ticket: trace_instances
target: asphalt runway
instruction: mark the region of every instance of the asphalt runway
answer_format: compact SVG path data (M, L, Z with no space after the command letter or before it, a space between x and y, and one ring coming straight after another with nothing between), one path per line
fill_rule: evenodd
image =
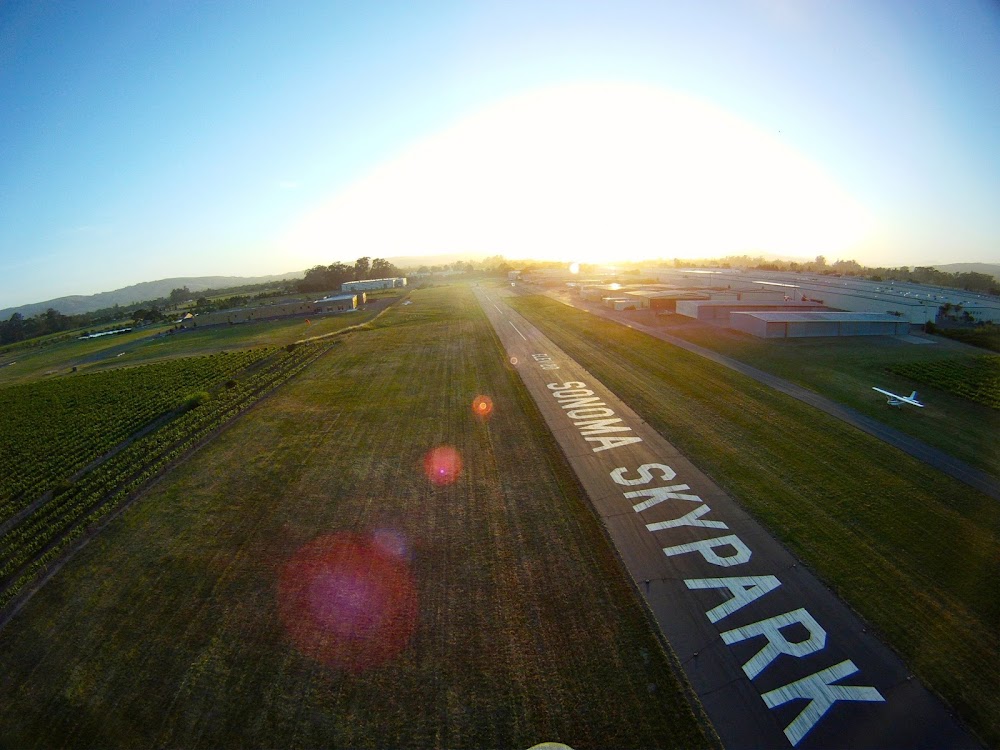
M964 462L911 436L806 388L726 356L671 335L659 329L635 321L624 321L609 310L567 300L557 295L547 294L552 299L611 321L643 332L732 369L840 419L995 499L1000 500L1000 483L991 475Z
M973 748L980 746L888 648L868 632L854 613L794 558L735 502L603 385L503 302L510 292L479 289L475 292L509 356L584 488L726 748Z

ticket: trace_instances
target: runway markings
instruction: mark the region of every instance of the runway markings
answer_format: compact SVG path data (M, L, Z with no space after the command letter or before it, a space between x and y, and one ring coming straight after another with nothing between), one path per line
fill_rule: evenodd
M637 584L645 583L644 595L725 745L735 747L869 747L892 748L977 746L927 690L911 679L903 662L868 632L847 607L800 565L728 496L576 362L558 350L533 328L531 342L522 345L495 319L494 324L507 351L534 365L519 372L592 500ZM525 351L542 345L554 353ZM529 339L512 324L522 341Z

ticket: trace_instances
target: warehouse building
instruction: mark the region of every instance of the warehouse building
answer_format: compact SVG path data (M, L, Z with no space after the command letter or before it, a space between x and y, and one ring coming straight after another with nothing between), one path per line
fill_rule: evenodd
M742 302L737 300L713 299L707 300L681 300L676 303L676 313L702 321L727 324L730 320L730 315L737 312L755 312L786 311L790 309L797 311L818 311L828 309L818 303L810 301L802 302Z
M902 282L877 281L855 277L757 270L660 268L643 270L643 274L655 277L661 282L708 290L727 289L744 298L758 292L767 292L797 301L801 300L818 302L829 308L855 312L882 313L904 318L914 325L935 321L945 305L958 309L976 322L1000 322L1000 298L957 289Z
M314 302L314 312L320 313L337 312L343 312L357 309L358 305L358 295L354 294L341 294L328 296ZM366 298L365 293L362 293L362 303Z
M295 315L303 315L315 312L315 305L311 302L295 302L247 308L239 308L195 315L190 317L186 316L179 322L182 328L194 328L212 325L241 323Z
M787 338L878 335L887 336L904 335L910 333L910 322L898 316L874 313L818 312L733 311L730 317L730 328L761 338Z
M658 312L675 312L678 300L709 300L711 296L707 293L682 290L665 291L645 289L625 292L624 296L635 299L637 309L648 309Z
M341 284L341 291L346 293L351 292L398 288L406 287L407 281L405 277L393 277L393 278L373 279L345 282Z

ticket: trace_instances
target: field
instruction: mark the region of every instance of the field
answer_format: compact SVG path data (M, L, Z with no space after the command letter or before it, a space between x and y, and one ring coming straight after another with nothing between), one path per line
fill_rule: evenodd
M938 334L967 344L1000 353L1000 325L994 324L987 324L970 328L946 328L942 327L937 330Z
M156 419L181 407L183 400L193 393L214 388L272 351L261 348L255 351L216 357L187 358L151 366L127 368L88 375L79 375L0 388L0 443L5 448L0 455L0 522L5 521L13 512L77 472Z
M15 459L8 465L15 494L4 497L0 519L0 608L7 605L33 585L78 539L86 539L92 528L193 447L315 359L328 345L300 345L276 351L267 349L209 357L210 362L183 361L37 383L0 390L0 400L11 395L10 403L20 405L0 422L5 454ZM185 373L207 390L155 392L155 388L176 387L178 373ZM84 405L76 399L88 397L95 403ZM143 424L141 432L130 432Z
M944 697L968 724L990 743L1000 742L1000 695L996 689L1000 660L996 647L1000 633L1000 588L996 587L1000 528L1000 504L827 415L695 355L641 333L541 297L515 297L509 302L635 409L646 420L738 500L880 632L925 682Z
M414 291L412 305L393 308L363 330L355 331L166 476L70 561L3 630L0 639L0 734L11 747L46 747L71 741L79 746L268 747L527 747L545 740L585 747L704 747L709 745L634 588L467 287ZM282 617L289 564L317 543L346 538L368 550L372 540L393 552L392 569L411 574L415 607L393 620L396 635L410 627L413 636L394 658L332 666L300 640L296 622ZM427 462L431 450L444 447L456 450L463 468L452 462ZM489 419L472 413L477 395L492 399Z
M706 324L678 315L660 317L654 322L643 314L624 314L623 320L633 315L645 323L657 325L670 334L728 356L808 388L915 437L995 476L1000 476L1000 451L995 436L1000 427L1000 416L984 417L981 406L948 390L927 386L911 377L892 372L899 365L931 366L938 362L955 363L983 356L983 352L939 337L929 337L931 344L914 344L889 337L855 337L764 341L742 333ZM924 409L894 409L887 406L885 398L872 390L873 385L904 395L918 389Z
M995 409L1000 409L1000 356L985 356L980 357L902 364L890 368L892 372Z
M367 310L344 314L331 314L310 318L298 317L189 330L170 333L170 326L154 326L119 335L81 341L76 339L12 351L0 357L0 385L69 373L74 366L80 372L151 362L159 359L207 354L256 346L282 346L307 338L327 334L371 320L381 307L373 306Z

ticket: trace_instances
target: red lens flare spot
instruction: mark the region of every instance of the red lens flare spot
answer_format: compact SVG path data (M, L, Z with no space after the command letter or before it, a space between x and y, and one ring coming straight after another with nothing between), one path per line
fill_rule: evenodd
M408 644L416 626L418 611L417 593L406 554L399 554L406 546L402 537L377 532L372 535L342 533L319 537L301 548L286 564L279 581L278 598L280 618L295 647L303 654L330 667L358 673L379 665L397 656Z
M493 403L489 396L479 395L474 400L472 405L473 411L477 416L484 418L489 418L493 410Z
M424 458L425 474L432 483L439 486L448 485L455 482L462 469L462 463L461 458L457 450L450 446L442 446L432 449Z

